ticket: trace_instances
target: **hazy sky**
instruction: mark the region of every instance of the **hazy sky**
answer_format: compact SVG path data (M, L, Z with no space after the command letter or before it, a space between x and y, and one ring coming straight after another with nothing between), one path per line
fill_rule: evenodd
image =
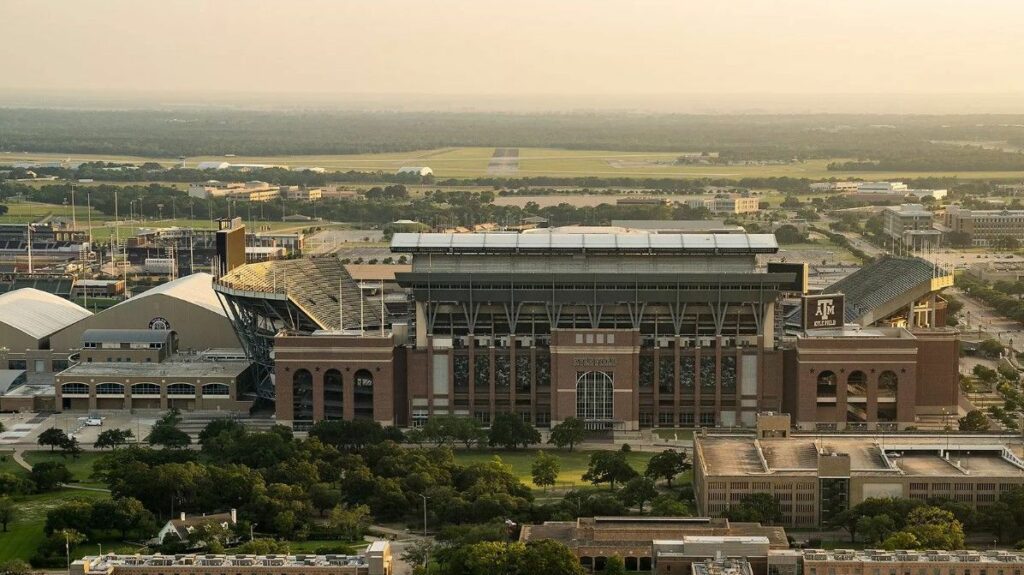
M485 95L594 95L879 93L890 94L1024 94L1024 2L1015 0L142 0L0 0L0 91L156 92Z

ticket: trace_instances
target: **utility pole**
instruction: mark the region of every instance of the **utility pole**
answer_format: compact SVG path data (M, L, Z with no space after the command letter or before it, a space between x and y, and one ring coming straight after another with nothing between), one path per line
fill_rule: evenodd
M32 248L32 223L26 224L27 230L27 236L28 258L28 272L29 274L33 273Z
M385 309L384 286L384 282L382 278L380 281L381 313L380 334L382 338L385 336Z
M72 229L77 230L76 206L75 203L75 187L72 181L70 188L70 195L72 210Z

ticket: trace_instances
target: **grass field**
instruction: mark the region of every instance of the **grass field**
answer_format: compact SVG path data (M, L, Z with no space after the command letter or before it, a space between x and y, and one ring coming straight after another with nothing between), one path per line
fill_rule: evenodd
M489 461L496 456L512 468L513 473L525 484L539 491L532 483L531 465L537 453L536 449L517 451L491 450L455 450L456 461L463 464ZM547 450L547 452L559 458L561 468L555 486L563 488L590 484L582 480L582 475L586 472L591 451L585 451ZM648 461L655 453L632 451L627 457L632 467L642 473L645 469ZM615 445L608 449L616 449Z
M673 165L673 160L683 152L639 152L519 148L519 170L505 175L512 177L541 176L580 177L587 176L616 177L729 178L757 177L836 178L886 179L957 176L967 179L1024 178L1023 171L935 172L898 171L888 172L830 172L825 168L831 160L814 160L783 165L713 166ZM257 156L226 157L222 156L189 157L185 165L193 166L202 161L224 161L236 163L258 163L293 166L316 166L338 171L356 170L393 172L404 165L425 165L432 168L436 176L444 178L468 178L488 175L488 165L495 148L488 147L459 147L396 153L345 155ZM66 160L75 161L108 161L140 163L151 160L169 166L178 163L172 159L79 154L58 154L26 153L0 155L0 164L17 162Z
M104 487L102 483L91 479L94 464L105 452L88 451L81 454L78 458L64 457L59 452L41 451L29 451L24 454L25 460L33 466L41 462L52 461L63 463L73 475L75 481L83 486Z
M17 508L16 520L9 526L7 533L0 533L0 561L15 559L28 560L35 552L40 543L45 539L43 529L47 511L71 499L80 499L95 500L110 497L105 493L65 489L57 492L15 497ZM89 550L96 551L97 545L86 545L72 550L72 555L80 556Z

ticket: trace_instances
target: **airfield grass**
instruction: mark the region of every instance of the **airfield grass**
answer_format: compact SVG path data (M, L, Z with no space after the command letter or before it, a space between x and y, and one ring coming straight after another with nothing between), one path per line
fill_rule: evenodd
M519 148L519 170L505 175L509 177L549 176L574 177L589 176L643 178L649 177L737 179L747 177L835 178L888 179L927 177L958 177L966 179L989 179L1022 178L1024 171L943 171L937 172L903 171L844 172L827 170L827 163L843 158L814 160L781 165L708 166L700 165L674 165L674 158L686 152L637 152L590 150L569 150L542 148ZM230 163L263 163L295 167L316 166L335 171L379 171L390 173L405 165L427 165L441 178L467 178L487 176L489 161L494 151L493 147L455 147L411 152L344 155L255 156L203 156L187 158L186 165L193 166L202 161L226 161ZM73 161L105 161L138 163L153 161L169 167L178 161L167 158L150 158L110 155L25 153L21 154L0 154L0 164L17 162L66 160Z

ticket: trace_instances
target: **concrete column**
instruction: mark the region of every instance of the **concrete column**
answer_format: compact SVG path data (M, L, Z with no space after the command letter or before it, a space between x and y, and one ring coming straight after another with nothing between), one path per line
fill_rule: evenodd
M324 377L326 370L322 369L319 371L313 371L313 418L314 422L323 420L325 416L324 391Z
M766 302L763 307L762 327L763 345L764 349L773 349L774 345L774 336L775 302Z
M427 342L427 315L425 302L420 301L415 301L415 313L416 329L415 333L417 350L426 348Z

